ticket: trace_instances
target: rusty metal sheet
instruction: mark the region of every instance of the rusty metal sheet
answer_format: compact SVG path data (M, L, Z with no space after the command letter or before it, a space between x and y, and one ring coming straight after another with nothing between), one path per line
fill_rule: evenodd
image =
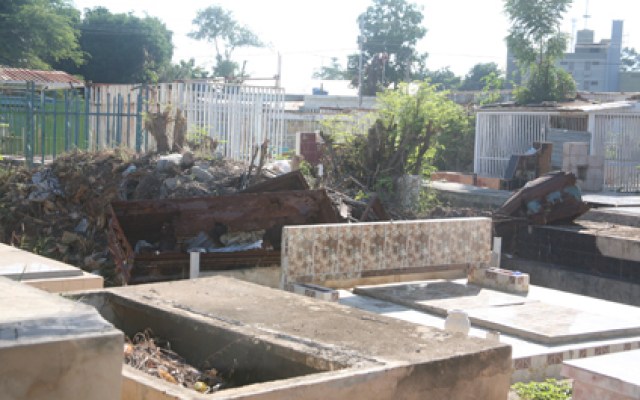
M310 188L303 174L298 170L297 170L268 180L251 186L244 190L243 193L256 193L273 192L297 190L309 190Z
M583 202L576 184L577 179L572 173L560 172L554 172L546 175L529 182L521 189L508 199L499 210L500 214L511 216L526 216L530 222L541 225L562 222L570 222L589 210L589 206Z
M134 283L173 279L188 274L189 255L184 247L185 243L202 232L211 232L219 223L229 232L244 232L265 230L265 239L273 248L242 251L231 253L204 253L201 258L201 269L225 269L234 267L272 264L280 261L280 244L282 227L286 225L300 225L339 222L329 198L324 190L264 193L251 193L223 196L200 197L196 198L114 202L110 205L112 214L109 226L109 245L118 269L125 282ZM175 244L173 250L136 254L134 248L139 241L161 242L170 225Z

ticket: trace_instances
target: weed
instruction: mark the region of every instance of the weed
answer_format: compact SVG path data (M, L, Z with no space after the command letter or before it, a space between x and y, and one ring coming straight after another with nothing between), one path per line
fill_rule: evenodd
M546 381L542 382L517 383L511 386L523 400L567 400L571 398L572 392L572 385L567 381L558 381L554 379L547 379Z

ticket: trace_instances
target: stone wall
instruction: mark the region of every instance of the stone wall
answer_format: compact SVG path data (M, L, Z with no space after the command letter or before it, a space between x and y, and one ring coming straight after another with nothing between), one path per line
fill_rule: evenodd
M389 275L434 272L465 266L489 263L491 248L491 220L487 218L462 218L458 219L425 220L390 222L322 225L288 226L283 229L282 260L282 273L283 285L289 283L316 283Z

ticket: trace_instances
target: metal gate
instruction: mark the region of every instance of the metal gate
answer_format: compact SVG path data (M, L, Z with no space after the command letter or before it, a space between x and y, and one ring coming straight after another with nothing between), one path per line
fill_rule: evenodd
M592 145L592 154L604 156L605 160L604 173L604 189L608 191L635 192L640 192L640 115L628 113L596 114L594 133Z

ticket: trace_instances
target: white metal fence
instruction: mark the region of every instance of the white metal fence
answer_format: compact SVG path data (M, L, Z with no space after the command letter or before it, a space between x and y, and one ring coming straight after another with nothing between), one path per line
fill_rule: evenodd
M254 146L262 144L265 139L269 140L271 154L281 154L284 150L284 133L285 129L284 112L284 90L279 88L246 86L194 81L193 82L165 83L150 86L118 85L101 85L94 88L91 103L91 108L103 111L108 107L116 107L121 98L126 100L120 108L125 108L128 113L140 112L144 113L162 111L169 107L174 110L180 109L187 120L188 133L191 137L208 136L218 141L218 151L228 159L250 161ZM123 126L117 130L112 129L108 132L92 132L92 140L95 148L102 148L114 142L112 136L117 132L120 139L119 144L135 149L136 138L128 132L135 132L134 121L125 117L121 122ZM152 138L144 132L142 149L147 150L153 149L155 145ZM92 126L110 126L109 121L93 122ZM141 98L144 104L138 104Z
M605 156L604 179L604 189L610 191L636 192L640 191L640 115L625 113L610 113L595 116L594 133L591 150L591 154Z
M478 113L476 121L476 133L474 167L474 172L482 176L495 177L503 177L511 155L524 153L532 147L533 142L545 140L550 118L550 114L544 113L492 112L490 113Z
M477 114L474 171L479 175L493 177L503 177L511 155L524 153L537 141L550 141L554 131L552 117L562 115L549 113L495 112L482 113ZM590 154L605 156L604 174L604 191L640 192L640 113L631 111L629 112L601 112L588 114L589 128L592 132Z

